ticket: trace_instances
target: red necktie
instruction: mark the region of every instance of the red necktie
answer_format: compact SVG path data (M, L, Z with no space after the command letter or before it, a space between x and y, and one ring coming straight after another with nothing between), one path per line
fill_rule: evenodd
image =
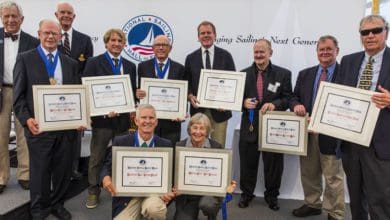
M256 82L257 86L257 90L259 102L262 102L263 94L263 78L262 76L263 70L258 70L257 83Z
M318 89L320 85L320 84L322 81L326 81L327 79L327 72L328 72L326 68L323 68L321 73L317 88L317 92L318 90Z

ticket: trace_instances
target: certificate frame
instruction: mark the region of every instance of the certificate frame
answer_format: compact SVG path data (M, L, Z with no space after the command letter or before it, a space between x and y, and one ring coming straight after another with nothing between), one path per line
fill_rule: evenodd
M199 84L198 89L197 98L199 102L198 106L203 107L217 109L223 109L228 110L237 111L241 112L242 108L243 99L245 86L246 74L245 72L226 71L220 70L216 70L202 69L200 73ZM226 82L233 84L232 89L226 88L225 90L221 89L222 85ZM230 97L229 100L222 100L221 94L214 94L216 93L224 93L225 95ZM228 90L233 97L226 95L226 89ZM219 85L209 86L218 81Z
M65 130L76 129L82 126L88 128L90 127L90 119L88 105L87 88L83 85L33 85L34 118L38 123L40 132L48 131ZM75 108L74 112L73 118L62 118L64 117L54 118L60 115L62 116L68 112L72 106ZM48 105L58 105L57 109L50 109ZM51 102L57 100L57 104Z
M380 109L376 107L371 98L376 92L361 89L327 82L321 82L314 105L308 129L317 132L337 138L368 147L370 144L378 117ZM335 111L335 108L339 108L338 112ZM360 107L359 110L355 108ZM352 120L356 123L354 125ZM329 115L334 115L333 117Z
M146 92L146 96L142 99L140 101L141 104L149 104L153 105L156 110L156 114L158 119L170 119L174 120L178 118L184 119L186 117L187 103L188 81L182 80L168 80L152 78L148 78L142 77L141 82L140 88ZM169 95L169 91L176 92L178 93L178 98L177 103L173 104L176 109L164 109L167 105L163 106L165 103L154 103L158 100L162 100L161 98L162 94ZM160 94L151 95L152 93L157 91L161 91ZM172 100L162 99L167 103Z
M134 112L135 110L134 96L130 79L129 75L110 75L108 76L100 76L86 77L82 77L82 84L86 86L88 94L89 100L90 116L96 116L106 115L110 112L123 113ZM110 90L113 85L117 86L122 90L119 91L120 95L115 95L115 97L123 99L118 101L122 103L120 103L109 105L103 105L102 107L94 93L103 86L105 90Z
M162 195L171 191L172 183L172 170L173 148L167 147L139 148L141 147L119 146L112 146L112 181L118 196L147 197L153 195ZM126 186L124 182L123 171L124 162L133 162L139 160L139 166L143 166L152 162L156 162L161 165L160 172L161 177L160 182L161 183L154 186L149 182L152 185L146 186ZM131 176L131 173L127 174ZM137 178L141 178L138 175Z
M202 195L222 197L226 196L226 187L230 185L232 174L232 151L228 149L197 148L189 147L182 147L176 146L175 151L175 186L180 194L198 195ZM207 159L215 164L220 164L221 169L222 167L221 173L218 177L220 176L219 184L212 186L197 184L186 183L186 176L185 172L192 172L188 170L186 171L187 167L186 162L191 160L189 159L193 159L199 161L203 165L202 161L204 160L208 163Z
M259 151L263 151L280 153L296 155L307 156L307 147L308 135L307 131L308 119L308 115L303 117L299 116L292 112L276 111L268 111L264 114L259 111L260 118L259 125L259 136L261 140L259 143ZM281 138L285 136L285 139Z

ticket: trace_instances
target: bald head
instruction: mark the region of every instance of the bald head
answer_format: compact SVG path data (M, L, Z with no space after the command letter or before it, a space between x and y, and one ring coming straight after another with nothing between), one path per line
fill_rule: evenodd
M68 31L72 26L72 24L76 15L75 16L74 10L72 5L66 2L62 2L57 5L57 10L55 13L55 15L59 22L61 26L61 27L64 31Z

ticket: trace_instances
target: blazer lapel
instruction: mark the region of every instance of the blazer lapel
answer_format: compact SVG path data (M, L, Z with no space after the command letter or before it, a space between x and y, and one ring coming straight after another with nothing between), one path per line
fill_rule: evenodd
M377 85L379 85L384 86L387 81L389 77L390 69L390 63L386 61L390 60L390 48L386 47L386 48L383 55L381 67L379 76Z
M63 84L67 84L71 81L69 77L69 74L66 73L70 72L69 65L68 66L65 60L64 61L64 56L61 52L59 55L59 57L61 61L62 76L63 80ZM59 54L59 51L58 52Z

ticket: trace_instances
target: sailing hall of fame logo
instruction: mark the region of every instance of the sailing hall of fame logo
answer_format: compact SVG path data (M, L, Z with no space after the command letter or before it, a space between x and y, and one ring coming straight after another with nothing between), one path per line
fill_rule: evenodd
M172 30L168 24L163 19L153 15L140 15L131 19L126 23L122 29L127 37L127 43L124 49L125 53L133 59L140 62L153 58L154 54L152 48L153 42L155 37L159 35L166 35L173 44L173 37Z

